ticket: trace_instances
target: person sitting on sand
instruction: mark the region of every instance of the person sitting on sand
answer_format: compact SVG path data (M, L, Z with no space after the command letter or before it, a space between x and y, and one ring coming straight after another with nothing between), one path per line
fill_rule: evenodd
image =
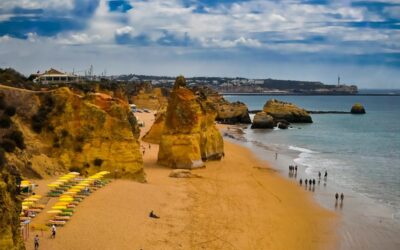
M151 218L159 219L160 217L156 215L153 211L154 210L152 210L149 215L150 219Z
M34 238L34 248L35 250L39 249L39 237L37 234Z
M52 233L51 238L53 238L53 240L56 236L56 227L53 223L53 225L51 229Z

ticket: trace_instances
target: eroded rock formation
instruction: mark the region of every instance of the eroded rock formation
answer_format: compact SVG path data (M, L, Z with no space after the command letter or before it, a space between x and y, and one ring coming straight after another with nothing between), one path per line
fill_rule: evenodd
M185 87L186 83L184 78L181 76L176 79L174 87L171 93L165 118L165 124L161 138L158 156L158 163L174 168L182 168L189 169L203 166L205 160L220 159L223 154L223 140L221 135L214 123L217 113L214 106L206 97L196 95L190 90Z
M127 103L105 94L96 94L76 95L67 88L63 88L45 92L37 92L1 86L0 91L5 94L7 101L17 108L17 114L14 120L19 129L24 133L26 149L15 156L10 156L9 160L27 177L45 177L59 174L71 170L79 171L84 174L90 174L103 170L108 170L121 177L144 181L144 175L142 167L142 157L140 153L138 140L139 132L136 120L130 111Z
M302 109L291 103L284 102L274 99L270 99L264 106L263 111L274 118L274 120L284 120L290 123L312 123L312 119L311 117L306 110Z
M251 128L267 128L272 129L275 125L275 123L273 117L264 112L257 112L253 120L253 122Z
M366 113L365 109L363 105L359 103L357 103L353 105L350 112L353 114L364 114Z
M134 96L131 97L131 102L137 105L138 108L145 109L157 110L167 105L168 99L167 100L167 95L168 91L161 88L153 88L151 89L144 89L140 90L138 94Z

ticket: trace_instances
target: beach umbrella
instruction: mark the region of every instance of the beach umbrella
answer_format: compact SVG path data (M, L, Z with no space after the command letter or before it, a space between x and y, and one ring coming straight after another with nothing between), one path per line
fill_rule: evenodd
M33 204L35 202L29 201L24 201L26 202L22 202L23 207L24 206L28 206Z
M65 204L64 206L53 206L52 209L57 210L66 209L66 208Z
M52 183L51 183L47 185L48 187L55 188L60 186L60 184Z
M60 201L54 204L56 205L53 206L65 206L69 204L70 204L70 202L64 201Z

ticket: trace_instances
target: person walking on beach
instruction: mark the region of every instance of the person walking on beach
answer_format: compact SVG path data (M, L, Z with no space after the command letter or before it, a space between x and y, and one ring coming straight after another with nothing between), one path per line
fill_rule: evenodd
M319 170L318 175L319 179L321 179L321 172Z
M312 182L313 184L314 187L316 183L316 180L314 178Z
M327 171L325 171L324 177L326 180L328 175Z
M344 199L344 194L342 192L340 196L341 202L342 204Z
M302 182L303 182L301 178L300 178L299 182L300 186L302 186Z
M295 169L296 174L297 172L297 170L298 168L296 164Z
M56 227L53 223L53 225L51 229L52 233L51 238L53 238L53 240L56 236Z
M275 152L275 159L276 161L278 157L278 153L276 152Z
M305 184L307 187L308 182L307 178L306 180L305 178Z
M35 250L39 249L39 237L37 234L34 238L34 248Z
M336 202L337 202L339 197L338 193L336 193L335 196Z

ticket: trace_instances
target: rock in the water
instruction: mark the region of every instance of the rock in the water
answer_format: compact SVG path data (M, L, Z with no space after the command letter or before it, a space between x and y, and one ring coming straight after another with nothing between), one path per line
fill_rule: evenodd
M244 103L238 102L231 103L226 101L222 101L216 104L217 108L217 116L216 120L223 123L228 124L238 124L236 123L250 124L251 120L249 115L247 106Z
M351 113L354 114L364 114L366 113L365 109L362 104L358 103L357 103L353 105L351 109Z
M183 77L178 77L171 93L166 114L164 127L160 142L158 157L158 163L174 168L179 168L190 169L204 166L203 161L216 159L220 159L223 154L223 140L221 135L214 123L216 115L216 110L212 103L205 97L196 96L193 92L185 87L185 81Z
M200 178L200 176L196 174L192 174L191 170L187 169L175 169L170 172L169 177L176 178Z
M288 129L288 123L278 122L278 125L277 125L279 129Z
M267 128L272 129L274 126L275 125L273 117L264 112L258 112L255 116L251 127L252 129L261 128Z
M286 122L295 123L312 123L312 119L311 117L306 110L302 109L291 103L284 102L274 99L270 99L264 106L264 107L263 111L274 118L274 120L278 120L282 119L288 121Z

